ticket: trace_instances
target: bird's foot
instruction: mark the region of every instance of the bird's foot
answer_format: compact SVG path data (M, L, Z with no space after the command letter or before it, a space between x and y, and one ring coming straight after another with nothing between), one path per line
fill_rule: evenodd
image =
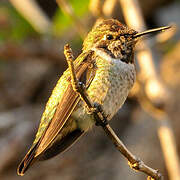
M107 116L108 118L107 114L106 116L100 104L96 103L94 103L94 110L95 108L94 112L93 112L96 123L94 124L97 126L102 126L103 127L107 125L108 123Z

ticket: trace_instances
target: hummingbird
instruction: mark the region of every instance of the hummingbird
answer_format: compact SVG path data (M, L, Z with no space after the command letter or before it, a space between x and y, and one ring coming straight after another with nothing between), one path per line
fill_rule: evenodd
M99 24L94 26L85 39L83 43L82 53L73 61L75 73L79 81L84 84L87 96L91 102L96 103L101 106L103 112L106 116L108 121L114 116L124 103L136 79L136 72L134 60L134 49L137 42L141 36L164 30L169 28L169 26L154 29L142 32L139 33L114 19L108 19L106 20L102 20ZM47 103L34 141L31 147L17 168L17 173L22 176L33 163L37 160L46 160L53 157L69 148L73 144L86 132L93 127L96 122L93 114L87 112L84 102L81 99L78 93L74 91L71 82L71 73L69 67L59 79Z

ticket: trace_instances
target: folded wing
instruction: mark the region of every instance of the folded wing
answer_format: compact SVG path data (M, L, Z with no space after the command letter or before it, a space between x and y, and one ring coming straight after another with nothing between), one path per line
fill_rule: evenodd
M24 175L25 172L28 168L33 162L36 159L44 152L57 136L60 132L62 128L72 113L73 111L80 99L79 95L73 90L71 83L67 83L63 92L59 98L59 94L56 95L53 90L52 96L58 96L55 98L56 102L58 97L58 102L57 104L55 103L56 108L54 108L50 109L54 102L52 101L53 97L49 98L52 99L48 103L45 110L44 114L43 114L39 129L34 142L31 148L22 161L18 167L17 172L20 175ZM74 62L76 74L78 79L82 79L82 78L87 71L89 66L93 63L94 63L94 59L92 58L93 54L93 52L88 52L79 56L75 62ZM67 69L66 73L66 76L64 80L70 81L71 80L69 71ZM54 109L56 109L54 113L53 114ZM83 133L79 133L80 136ZM60 82L59 87L61 84ZM63 75L62 78L64 78Z

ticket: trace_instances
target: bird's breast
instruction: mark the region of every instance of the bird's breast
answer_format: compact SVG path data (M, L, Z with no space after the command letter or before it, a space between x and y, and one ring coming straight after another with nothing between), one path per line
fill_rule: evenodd
M95 102L100 104L102 107L106 115L108 115L109 119L111 119L114 115L121 107L125 101L127 97L129 92L133 85L135 80L135 74L136 76L134 64L126 63L116 59L111 58L107 59L103 58L99 57L101 58L97 58L96 65L97 63L97 69L95 77L87 91L89 96L91 100L91 102Z
M92 103L96 103L100 104L104 112L108 117L109 121L121 107L125 101L127 97L129 92L133 85L136 77L135 68L133 64L128 64L119 60L114 59L110 58L111 59L106 59L101 57L97 57L96 62L97 69L96 72L95 76L88 89L87 90L87 94L91 102ZM85 132L86 131L93 126L94 122L94 120L93 116L86 113L86 109L84 107L80 106L79 107L72 115L74 119L76 119L78 125L81 130L82 128Z

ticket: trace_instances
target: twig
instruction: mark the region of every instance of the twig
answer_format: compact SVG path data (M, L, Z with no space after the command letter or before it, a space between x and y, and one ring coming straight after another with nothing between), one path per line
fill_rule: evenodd
M126 147L117 136L111 127L107 123L105 124L101 124L102 127L106 134L111 140L115 146L127 159L131 168L137 171L139 171L143 172L149 176L157 180L163 179L162 178L162 177L158 170L155 170L151 168L144 164L144 162L134 156ZM74 89L80 96L82 100L86 105L89 109L94 109L94 107L90 101L87 97L84 89L83 89L79 86L78 85L79 83L76 77L76 76L73 63L73 58L72 51L69 46L70 45L66 45L64 48L64 52L66 59L68 63L69 68L71 72L72 82L71 82ZM97 111L93 111L94 116L99 119L97 120L100 122L104 121L103 117L103 112Z
M43 11L42 11L34 0L10 0L10 1L15 8L22 14L33 27L36 31L43 34L45 33L49 33L51 31L51 27L52 27L51 23L49 19Z
M161 117L161 120L158 121L159 130L158 131L158 135L161 140L160 142L163 150L164 157L168 171L169 175L170 178L174 180L180 180L180 173L179 158L178 156L176 144L174 134L172 130L172 128L170 124L169 123L169 119L167 115ZM169 156L170 154L170 158Z
M74 68L73 59L73 55L72 50L68 44L64 46L64 52L68 65L69 68L71 73L71 77L72 81L71 79L72 86L74 91L78 93L83 101L84 101L87 106L88 110L91 111L91 109L95 109L94 108L91 104L87 98L87 97L83 88L83 86L81 86L77 79Z
M106 134L112 141L115 146L124 156L128 161L129 166L133 169L137 171L143 172L149 176L150 176L156 180L158 180L162 179L162 175L160 174L158 170L153 169L148 166L142 161L131 153L122 142L116 135L112 128L111 128L109 125L109 124L104 127L103 128Z
M167 112L161 111L157 105L165 106L167 101L169 97L169 93L160 80L159 76L156 71L155 66L153 62L152 53L147 43L144 40L141 44L141 50L138 51L137 56L138 61L140 66L140 73L141 82L144 86L145 91L143 95L147 96L147 100L142 102L140 101L143 99L139 99L142 106L146 106L146 110L157 119L161 119L161 123L159 125L158 132L161 145L164 155L167 169L170 179L173 180L177 179L180 180L180 165L175 142L172 128L163 125L167 120L164 115ZM146 28L144 20L141 11L138 0L130 0L126 1L122 0L119 0L120 4L122 7L123 12L127 25L135 30L142 31ZM170 167L169 162L171 162L174 161L173 169ZM171 149L171 151L167 151L167 148ZM163 128L163 134L161 133ZM166 147L164 145L166 141ZM166 139L163 137L168 137Z

